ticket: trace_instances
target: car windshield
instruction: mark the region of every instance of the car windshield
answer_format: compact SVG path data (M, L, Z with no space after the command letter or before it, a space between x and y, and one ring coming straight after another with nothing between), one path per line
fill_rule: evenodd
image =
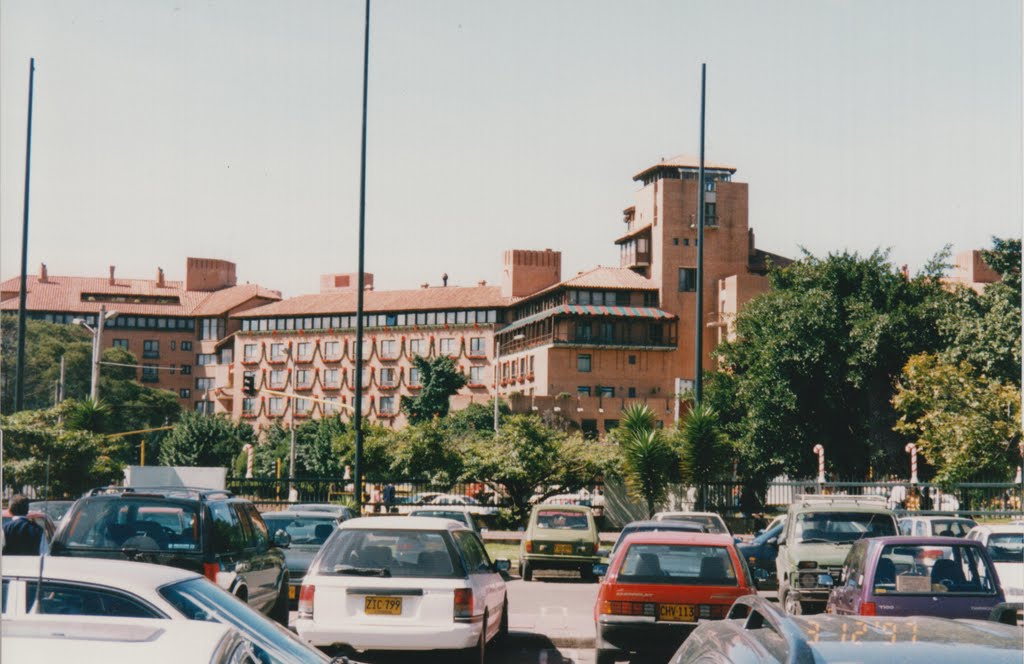
M82 501L61 535L62 544L71 549L85 548L108 549L132 549L188 552L200 550L201 546L199 520L195 505L183 502L133 498L126 499Z
M556 510L541 510L537 512L536 521L537 528L542 529L558 529L581 530L589 530L589 525L586 513L566 510Z
M680 545L668 544L632 544L627 548L618 576L618 582L629 583L692 585L737 586L736 572L727 548L719 546Z
M995 593L994 576L979 547L968 544L949 546L930 544L911 544L889 544L882 549L876 566L873 586L875 594L938 594L961 593Z
M162 587L158 591L172 606L188 619L224 623L234 626L251 642L263 664L293 663L300 664L319 664L330 661L326 656L298 639L293 633L259 613L240 600L203 578L194 578L189 580Z
M860 512L833 512L812 512L800 513L795 516L794 534L797 541L808 543L819 542L845 544L864 538L887 536L896 534L894 522L890 516L882 513Z
M334 517L325 513L323 516L299 516L282 512L276 513L265 513L261 515L271 533L275 533L279 530L284 530L291 538L291 545L322 545L335 529L336 521Z
M73 504L73 501L34 501L29 504L29 512L41 512L47 514L53 521L60 521Z
M689 522L697 524L703 527L707 533L723 534L727 533L720 518L714 516L708 515L671 514L664 517L667 520Z
M1024 532L1016 533L994 533L989 538L987 548L994 562L1001 562L1024 563Z
M410 516L432 517L449 519L457 521L461 523L468 524L466 513L455 511L431 510L415 510L410 513Z
M334 575L437 578L464 578L465 572L446 532L419 530L389 530L349 529L343 530L322 549L317 562L319 573Z
M939 536L963 537L977 524L972 521L962 520L932 520L931 525L932 535Z

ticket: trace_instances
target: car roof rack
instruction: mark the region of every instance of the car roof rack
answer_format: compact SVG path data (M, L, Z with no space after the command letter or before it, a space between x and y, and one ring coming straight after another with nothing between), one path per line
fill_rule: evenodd
M765 623L784 640L786 653L784 661L788 664L813 664L816 660L805 633L792 618L781 609L777 604L757 595L752 594L737 598L727 614L726 619L743 619L743 631L763 629Z
M109 495L126 495L132 497L150 497L154 496L165 497L180 497L203 500L232 498L233 494L228 490L177 486L147 486L131 487L113 485L104 487L98 487L87 492L86 496Z
M868 495L826 494L798 494L793 501L796 503L801 503L806 505L815 504L858 503L866 503L882 505L887 505L887 496Z

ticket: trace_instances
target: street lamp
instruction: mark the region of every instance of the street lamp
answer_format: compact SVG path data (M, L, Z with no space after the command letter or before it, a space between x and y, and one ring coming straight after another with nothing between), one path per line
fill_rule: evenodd
M291 396L289 398L290 432L289 471L289 501L294 502L297 498L297 492L295 486L296 435L295 420L296 400L294 386L294 382L297 377L295 367L295 359L291 342L285 348L285 352L289 360L290 370L288 377L288 390Z
M120 313L115 310L108 312L105 309L105 305L101 305L98 316L98 320L96 328L90 327L84 318L74 318L72 323L83 327L89 331L93 336L92 347L92 363L90 397L94 401L98 401L99 380L99 376L102 342L101 340L106 321L116 318Z
M497 433L499 429L499 389L498 376L500 368L501 343L495 335L495 360L493 373L494 389L495 393L494 398L494 431ZM525 339L525 334L518 334L510 338L510 341L519 341Z

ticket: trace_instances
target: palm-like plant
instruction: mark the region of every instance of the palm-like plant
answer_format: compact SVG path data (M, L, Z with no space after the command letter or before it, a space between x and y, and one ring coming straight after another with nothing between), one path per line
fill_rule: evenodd
M83 400L70 403L67 407L65 425L67 429L95 433L105 433L113 411L108 403L101 399L97 400L88 397Z
M692 408L681 428L682 446L681 450L680 470L683 478L698 485L698 505L704 508L704 484L710 479L720 474L723 466L727 461L728 449L728 440L721 430L717 412L709 406L703 404Z
M655 510L656 506L664 497L669 479L669 473L673 460L673 450L664 437L655 427L656 419L653 409L643 404L632 404L623 411L621 423L623 434L619 437L622 454L624 475L627 487L631 495L645 503L649 517Z

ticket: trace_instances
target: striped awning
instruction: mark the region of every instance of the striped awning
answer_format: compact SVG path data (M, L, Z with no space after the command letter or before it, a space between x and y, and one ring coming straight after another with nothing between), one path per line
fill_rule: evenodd
M526 325L558 315L579 315L650 319L651 320L669 320L676 319L675 315L656 308L645 307L612 306L598 305L562 304L553 308L525 317L514 322L498 331L499 334L521 328Z

